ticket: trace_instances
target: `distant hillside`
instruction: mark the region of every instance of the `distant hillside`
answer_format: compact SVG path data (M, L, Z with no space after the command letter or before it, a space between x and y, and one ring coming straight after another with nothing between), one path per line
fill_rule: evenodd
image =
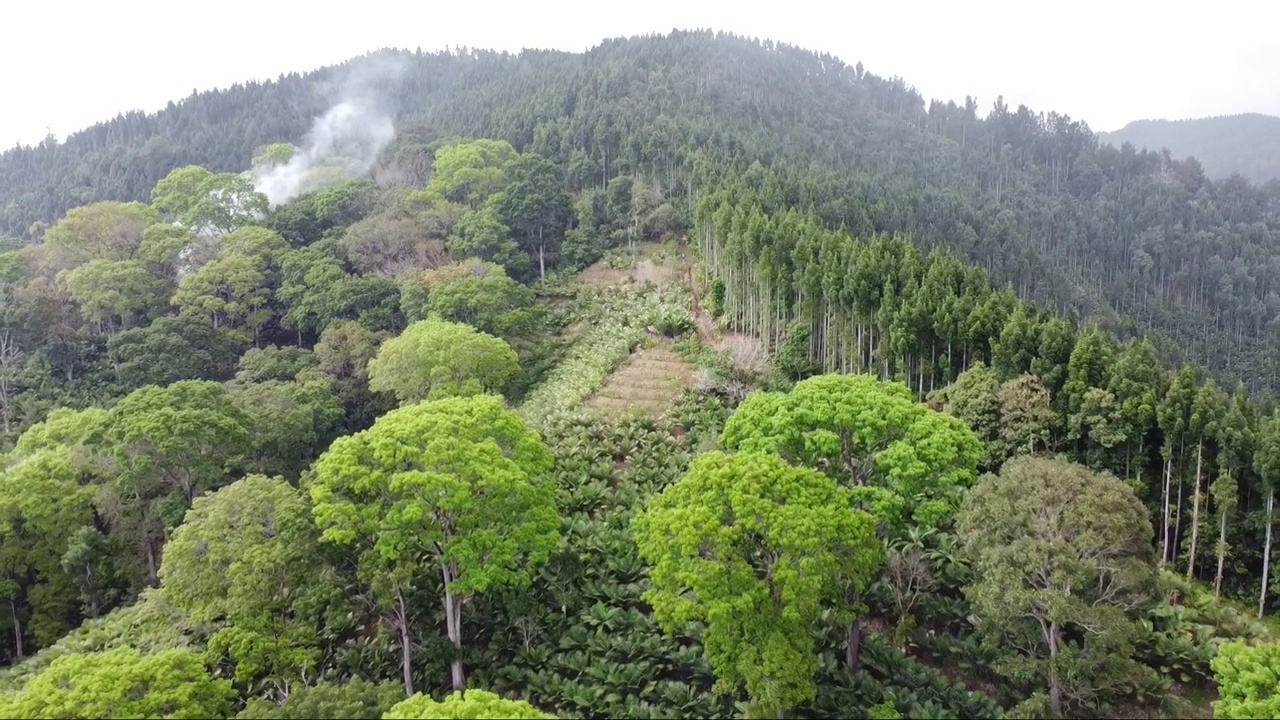
M707 31L607 40L584 54L529 50L517 55L473 50L450 53L381 52L309 74L192 95L155 114L129 113L74 134L66 142L0 152L0 234L31 243L70 208L100 199L148 200L153 185L175 167L194 163L218 172L244 170L259 145L296 141L351 88L381 100L399 135L381 158L391 164L421 161L438 138L467 136L505 139L522 152L531 150L564 167L566 188L607 188L616 177L637 176L660 186L689 210L723 172L770 190L778 208L809 209L830 227L845 226L858 236L903 233L924 249L943 248L987 269L1021 294L1126 335L1157 330L1168 352L1259 386L1280 386L1280 184L1212 183L1197 165L1130 148L1101 145L1085 123L1056 113L1009 107L1000 99L983 115L974 101L928 101L901 78L878 76L833 57L786 45Z
M1118 131L1098 134L1100 141L1114 144L1118 147L1127 141L1139 149L1146 148L1155 153L1166 147L1174 158L1194 157L1201 163L1206 174L1213 179L1224 179L1236 172L1255 183L1261 183L1280 178L1280 117L1251 113L1246 114L1177 121L1159 120L1141 120L1130 123Z

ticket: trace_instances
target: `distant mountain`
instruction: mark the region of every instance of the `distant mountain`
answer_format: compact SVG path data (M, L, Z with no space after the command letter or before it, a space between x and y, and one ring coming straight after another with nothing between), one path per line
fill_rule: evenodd
M687 212L725 177L736 177L770 198L770 216L795 208L859 236L904 233L925 249L944 249L983 267L1020 294L1125 335L1155 332L1171 355L1205 364L1211 370L1280 390L1280 183L1212 182L1199 165L1128 147L1101 146L1085 122L997 102L982 116L976 101L928 101L902 78L884 78L828 55L723 33L678 31L665 35L610 39L584 53L532 50L516 54L474 50L436 53L379 52L311 73L191 95L154 114L131 112L54 142L0 152L0 241L34 242L71 208L99 200L148 201L153 186L176 167L195 163L215 172L242 172L260 146L301 141L347 99L365 97L393 117L398 136L379 159L388 166L430 168L431 143L452 137L504 139L521 152L534 151L563 169L566 190L607 189L617 178L634 177L659 186Z
M1261 183L1280 178L1280 117L1251 113L1177 121L1159 120L1143 120L1132 122L1121 129L1110 133L1098 133L1099 140L1119 147L1127 141L1139 149L1146 148L1156 153L1166 147L1174 158L1194 157L1200 162L1206 174L1213 179L1224 179L1236 172L1253 182Z

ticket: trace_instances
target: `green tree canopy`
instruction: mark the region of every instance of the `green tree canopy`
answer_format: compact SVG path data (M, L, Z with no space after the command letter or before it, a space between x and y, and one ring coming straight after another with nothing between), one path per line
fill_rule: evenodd
M290 382L274 380L260 383L233 382L226 385L234 403L248 419L249 447L243 464L247 471L296 479L337 434L344 410L326 382Z
M101 330L108 332L119 326L128 327L136 317L162 305L163 282L151 274L142 262L134 260L118 261L95 259L84 264L60 273L58 278L66 288L69 296L76 302L85 318L98 324Z
M1239 720L1280 717L1280 643L1274 642L1252 645L1241 642L1232 642L1221 646L1211 663L1221 698L1213 703L1214 716L1223 720Z
M471 259L465 262L428 271L407 280L402 290L401 302L406 318L412 321L424 320L433 314L447 321L467 324L482 332L504 338L518 337L531 331L539 316L539 308L532 290L510 278L500 265Z
M94 259L117 261L132 259L142 243L145 231L159 220L154 210L140 203L126 203L103 201L70 210L65 217L50 228L45 235L45 244L68 259L74 265Z
M66 655L57 658L44 670L29 680L20 692L9 698L0 697L0 715L13 718L50 719L100 717L185 718L195 720L226 717L231 712L234 695L230 681L213 679L207 673L199 656L185 649L173 649L145 655L127 646L104 652Z
M975 479L984 448L974 433L956 418L932 410L917 402L913 392L900 382L882 382L869 375L832 375L815 376L796 384L789 393L757 393L745 399L726 424L721 444L728 450L775 453L792 463L815 468L849 487L870 486L889 490L913 508L916 522L931 525L950 515L963 490ZM887 522L902 522L888 516Z
M215 174L202 167L190 165L174 169L156 185L151 194L152 206L167 218L174 220L198 233L228 233L243 225L266 215L268 204L266 196L254 189L252 181L242 175L231 173Z
M463 204L474 209L505 188L509 180L509 168L520 155L506 140L479 139L473 141L450 144L438 149L435 157L434 174L427 188L428 194Z
M1124 686L1146 669L1130 658L1140 626L1134 614L1151 600L1155 578L1155 554L1150 541L1154 534L1147 512L1129 485L1107 473L1098 473L1064 460L1022 456L1009 460L998 475L985 475L965 500L956 524L965 552L973 561L977 580L965 590L984 634L1003 654L997 667L1013 678L1039 679L1048 689L1048 705L1061 718L1069 706L1089 712L1107 692Z
M313 668L319 659L318 610L336 589L316 560L319 554L318 537L309 502L299 491L280 478L251 475L196 500L166 546L159 575L165 595L196 625L216 628L208 642L211 659L219 662L225 655L239 681L249 682L263 675L284 681Z
M368 365L369 386L372 390L391 392L404 404L430 399L500 392L519 371L517 354L505 341L464 324L432 319L412 323L400 335L385 342Z
M158 569L156 552L167 527L176 526L192 500L202 492L224 483L249 451L248 419L221 385L206 381L181 381L165 387L147 386L129 394L111 410L102 448L115 460L116 492L104 509L120 531L132 533L145 556L149 577L154 581Z
M774 455L751 453L731 455L715 452L700 456L680 480L662 491L634 521L637 547L649 566L653 588L644 595L668 633L680 632L691 622L707 623L702 639L721 693L732 693L744 686L752 702L764 710L783 710L810 701L816 692L814 678L819 666L813 638L824 608L842 603L847 585L864 591L885 558L872 516L852 508L848 491L814 470L792 467Z
M543 476L551 469L551 456L541 439L496 397L483 395L426 402L397 409L378 419L370 429L335 441L316 463L310 490L316 520L328 542L356 547L363 577L398 617L406 693L413 693L410 675L411 653L404 592L417 575L431 570L442 576L447 633L455 651L451 672L455 689L463 688L461 611L468 598L495 587L529 584L532 572L558 542L560 522L552 490Z

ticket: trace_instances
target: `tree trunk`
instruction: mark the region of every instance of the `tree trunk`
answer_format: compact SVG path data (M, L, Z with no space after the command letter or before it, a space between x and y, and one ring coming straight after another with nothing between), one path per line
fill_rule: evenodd
M1194 478L1195 486L1193 497L1192 531L1186 576L1189 581L1194 577L1198 537L1200 503L1201 501L1201 477L1203 453L1203 440L1197 444L1197 460L1196 473Z
M150 586L154 587L158 586L158 572L155 548L150 537L145 538L145 548L148 571L149 582Z
M1264 548L1262 582L1258 614L1259 620L1264 616L1269 579L1269 564L1271 553L1272 531L1272 516L1274 504L1274 489L1269 488L1267 503L1267 523Z
M847 628L846 665L847 669L853 672L857 672L860 667L860 653L861 619L859 615Z
M1174 520L1174 525L1171 543L1170 544L1170 563L1175 565L1177 561L1180 533L1182 507L1181 502L1183 498L1183 484L1180 475L1177 482L1177 495L1175 507L1176 514Z
M1169 540L1170 518L1171 482L1171 458L1166 458L1165 479L1163 497L1163 505L1162 528L1161 532L1162 538L1162 562L1169 562Z
M95 593L90 592L89 607L90 617L95 619L99 617L100 612L98 599ZM93 573L91 567L86 567L85 574L85 587L91 589L93 586Z
M454 596L452 589L452 581L456 573L452 563L445 565L443 569L445 596L446 624L448 637L453 647L453 656L451 662L451 674L452 686L455 691L462 691L465 687L465 678L461 656L462 645L460 615L461 611L461 598Z
M20 660L25 657L25 652L23 638L22 624L18 612L15 600L11 599L10 604L13 621L14 636L15 644L15 653L16 659Z
M396 606L393 612L394 620L399 632L401 651L401 660L403 681L407 698L413 695L414 691L411 673L412 649L410 633L408 609L403 593L397 590L396 597Z
M1049 682L1049 693L1051 709L1055 717L1060 719L1063 715L1062 708L1062 693L1056 666L1056 659L1059 653L1058 642L1059 629L1057 623L1050 623L1048 630L1048 640L1050 655Z
M1221 586L1223 577L1226 545L1225 547L1227 512L1220 512L1220 532L1219 541L1217 549L1217 569L1215 583L1215 599L1220 599L1221 595Z

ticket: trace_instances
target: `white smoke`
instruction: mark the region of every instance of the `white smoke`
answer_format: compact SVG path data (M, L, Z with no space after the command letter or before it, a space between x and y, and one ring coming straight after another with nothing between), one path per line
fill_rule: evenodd
M350 66L347 80L340 88L338 102L315 120L302 145L285 164L258 168L253 179L255 189L266 195L271 206L282 204L302 194L327 187L369 173L380 154L395 137L393 116L389 108L389 92L408 67L403 58L371 55L357 60Z

